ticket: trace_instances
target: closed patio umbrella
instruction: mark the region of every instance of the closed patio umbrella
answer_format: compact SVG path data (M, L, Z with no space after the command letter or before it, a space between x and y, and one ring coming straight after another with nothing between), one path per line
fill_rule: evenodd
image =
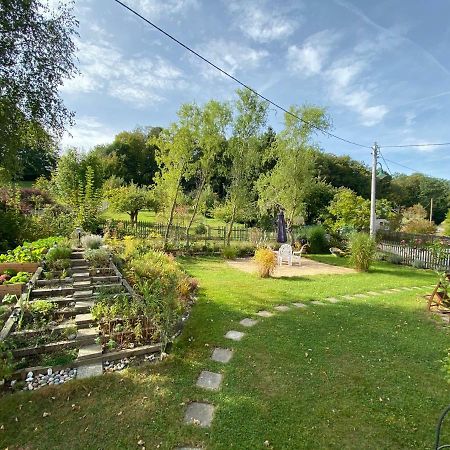
M286 222L284 216L284 212L280 211L277 218L277 242L280 243L286 243L287 241L287 235Z

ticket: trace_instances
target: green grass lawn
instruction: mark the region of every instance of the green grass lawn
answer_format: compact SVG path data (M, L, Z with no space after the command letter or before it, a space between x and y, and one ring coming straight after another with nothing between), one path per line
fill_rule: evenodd
M0 398L0 448L19 449L134 449L141 438L147 449L172 449L178 446L199 446L210 449L331 449L423 449L432 447L435 425L441 411L450 401L450 390L442 378L440 361L446 354L448 338L446 329L425 311L425 303L418 292L403 292L321 306L310 305L309 300L397 287L432 284L436 278L432 273L384 263L377 263L370 273L274 279L261 279L231 268L219 259L182 259L187 271L200 280L200 295L183 332L166 361L88 380L78 380L57 388L46 388L33 393L22 392ZM184 411L189 401L208 401L216 406L215 418L210 430L183 424ZM238 322L261 309L300 300L309 308L291 310L260 321L254 328L244 329ZM205 391L194 386L200 371L205 369L224 373L222 388L219 392ZM223 365L209 360L214 346L231 347L236 351L229 364ZM244 339L236 344L222 337L230 329L246 331Z
M222 227L226 225L226 223L218 219L201 216L198 216L195 221L195 224L199 224L202 223L208 226L213 227ZM143 221L153 223L161 223L161 220L154 211L144 211L139 212L138 221ZM119 213L107 210L102 215L106 218L110 219L123 220L130 220L129 215L125 213ZM244 225L239 223L235 223L234 228L244 227ZM185 223L181 223L181 225L187 225L188 219Z

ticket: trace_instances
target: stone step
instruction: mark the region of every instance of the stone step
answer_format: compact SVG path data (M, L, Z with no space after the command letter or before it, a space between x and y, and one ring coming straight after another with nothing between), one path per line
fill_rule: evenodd
M74 299L82 299L91 298L93 293L93 290L91 289L85 289L81 290L78 290L74 291L73 295Z
M89 278L88 280L83 280L79 281L79 280L73 282L73 288L76 290L80 290L87 289L91 286L91 282Z
M75 305L75 310L77 314L88 312L90 312L91 309L94 305L94 301L92 300L85 300L83 301L77 301Z
M94 344L96 343L80 347L78 352L78 356L77 360L80 361L100 356L102 353L102 346L99 344Z
M92 324L94 321L93 317L91 313L84 313L82 314L77 314L75 317L75 324L76 324L78 328L85 328Z
M31 294L32 298L39 297L49 297L54 296L71 295L74 293L74 289L71 287L63 287L59 286L61 287L49 288L43 288L33 289Z
M77 281L91 280L90 279L90 275L88 271L84 272L80 272L76 271L78 272L73 273L72 277L73 277L74 282Z
M118 276L113 275L109 276L93 276L91 279L92 283L105 283L109 282L116 283L120 283L121 278Z
M70 256L71 261L72 260L79 259L84 259L84 252L82 251L73 251Z
M77 332L76 340L85 341L83 340L91 339L95 340L96 337L98 337L98 328L96 327L90 327L86 328L80 329Z
M100 289L110 289L117 288L117 289L119 292L126 289L124 287L121 283L104 283L106 284L102 284L94 285L93 288L94 292L99 290Z
M71 267L73 268L88 267L87 261L84 259L72 259L71 262Z
M77 375L77 379L81 379L88 378L95 376L99 376L102 375L103 371L103 366L102 362L95 362L95 363L83 365L78 367Z

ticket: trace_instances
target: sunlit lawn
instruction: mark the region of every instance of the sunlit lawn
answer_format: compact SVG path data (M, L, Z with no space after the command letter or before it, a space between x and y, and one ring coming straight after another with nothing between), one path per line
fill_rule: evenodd
M450 401L449 390L442 377L440 360L445 354L449 337L441 324L427 314L419 292L404 292L319 306L309 305L307 309L296 309L262 320L252 329L243 329L237 322L261 309L295 301L322 300L327 297L398 287L431 284L435 278L432 273L379 263L369 274L315 276L286 279L263 279L229 268L221 259L183 259L185 268L200 280L200 296L182 335L177 341L169 358L161 363L84 381L77 381L61 387L6 396L0 399L0 448L60 449L135 449L139 439L144 440L146 449L172 449L177 446L199 446L210 449L295 449L312 448L391 449L432 448L435 424L441 411ZM182 424L186 404L192 400L212 402L217 408L211 430ZM220 392L206 392L194 386L199 373L205 369L224 372L224 381ZM221 365L209 359L213 346L227 346L236 349L230 364ZM229 342L222 336L231 328L248 333L240 343Z

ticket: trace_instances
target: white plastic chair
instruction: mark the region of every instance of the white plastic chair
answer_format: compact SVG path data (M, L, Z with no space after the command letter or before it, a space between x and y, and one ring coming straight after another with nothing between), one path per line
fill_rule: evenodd
M289 244L282 244L279 249L277 253L277 259L278 265L282 265L283 261L287 261L288 265L291 266L292 264L292 255L293 257L292 246Z

